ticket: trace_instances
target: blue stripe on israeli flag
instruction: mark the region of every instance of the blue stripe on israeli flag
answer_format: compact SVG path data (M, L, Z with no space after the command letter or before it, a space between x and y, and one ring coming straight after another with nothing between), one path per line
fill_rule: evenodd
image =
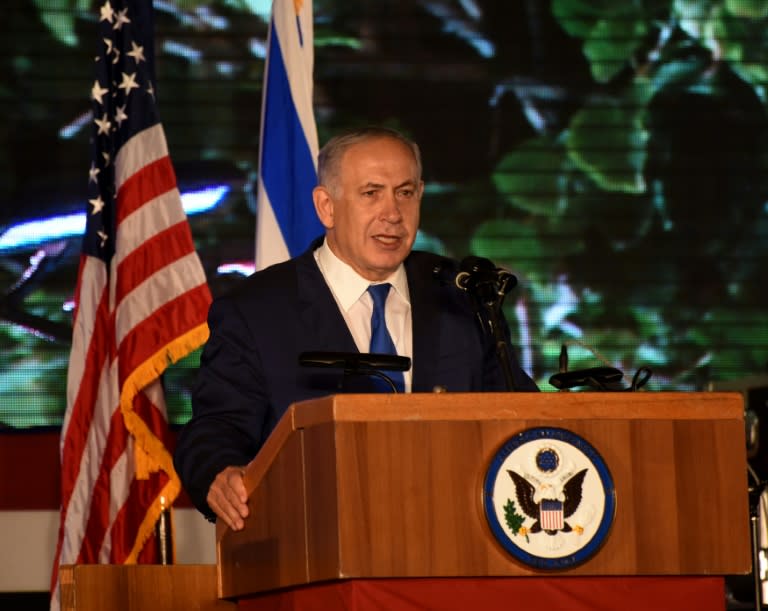
M312 103L313 77L313 29L311 1L305 0L300 7L292 0L275 0L272 11L266 63L261 125L260 166L257 195L256 268L260 269L302 253L312 240L323 233L323 228L315 214L311 193L317 181L316 166L318 143Z

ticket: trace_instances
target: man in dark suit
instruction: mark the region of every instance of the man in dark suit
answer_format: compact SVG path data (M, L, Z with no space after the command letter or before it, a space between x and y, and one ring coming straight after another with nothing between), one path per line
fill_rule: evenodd
M314 206L326 232L305 254L257 273L240 283L233 292L215 301L209 313L210 338L204 349L193 399L193 417L180 433L174 464L196 507L209 518L221 517L232 529L242 529L248 508L242 468L253 458L290 403L340 392L375 392L375 378L344 378L342 372L299 367L298 355L304 351L370 352L373 295L368 286L385 283L384 317L387 334L398 354L411 357L413 365L400 381L405 391L502 391L508 389L492 340L482 333L468 296L451 285L440 284L433 277L433 269L446 259L433 254L411 251L417 233L423 185L419 147L397 132L380 128L368 128L334 138L321 151L318 164L318 185L313 192ZM517 390L539 390L512 355L512 373Z

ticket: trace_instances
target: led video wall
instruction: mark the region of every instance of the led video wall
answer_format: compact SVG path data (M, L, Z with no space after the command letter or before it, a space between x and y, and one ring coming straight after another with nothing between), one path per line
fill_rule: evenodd
M510 270L519 279L504 305L522 363L545 391L566 344L571 369L609 365L625 372L624 386L641 366L653 371L648 390L704 390L712 385L765 374L768 366L768 297L767 136L768 20L763 2L673 0L592 2L581 0L379 0L373 1L315 0L315 110L320 142L348 127L376 123L401 129L421 144L426 182L418 247L456 256L478 255ZM0 428L58 427L63 417L71 320L87 182L96 13L90 2L27 2L7 6L0 29L0 194ZM225 291L252 270L261 96L269 1L156 1L157 100L194 236L214 294ZM181 424L189 417L189 395L199 355L193 354L165 375L171 422Z

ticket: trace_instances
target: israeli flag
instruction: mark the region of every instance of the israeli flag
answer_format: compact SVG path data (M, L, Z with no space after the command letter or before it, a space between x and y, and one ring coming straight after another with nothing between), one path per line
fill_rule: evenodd
M313 16L311 0L274 0L269 31L262 106L259 172L257 191L256 266L257 270L297 255L306 250L312 240L322 234L324 230L315 213L312 198L312 191L317 182L318 139L312 104L313 84Z

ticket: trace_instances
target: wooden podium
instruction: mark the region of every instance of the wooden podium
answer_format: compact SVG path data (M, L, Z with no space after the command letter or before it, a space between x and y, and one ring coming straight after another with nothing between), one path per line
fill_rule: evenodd
M288 411L245 472L251 512L243 531L233 532L218 522L217 539L219 597L235 600L261 600L268 609L264 593L302 591L352 582L404 584L483 580L488 586L499 583L536 584L559 580L569 586L583 582L587 591L599 597L599 584L615 584L617 579L633 578L644 592L650 581L710 578L751 572L743 398L739 393L562 392L546 393L339 395L295 404ZM513 558L494 537L483 511L483 483L492 458L511 438L533 427L558 427L587 440L605 461L615 485L615 517L602 546L579 565L552 572L531 567ZM694 580L692 591L702 590Z

